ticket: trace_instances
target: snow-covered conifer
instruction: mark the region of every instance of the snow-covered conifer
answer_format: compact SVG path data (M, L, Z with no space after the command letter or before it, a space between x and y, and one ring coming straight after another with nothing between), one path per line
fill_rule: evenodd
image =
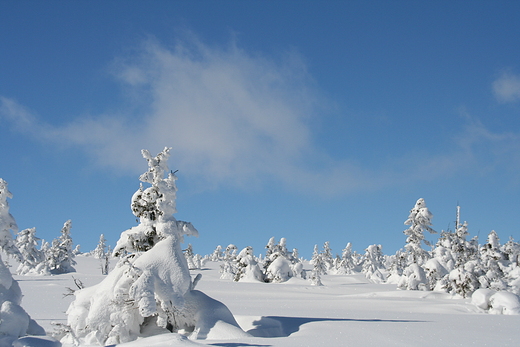
M310 279L312 285L321 286L323 285L321 281L321 276L322 274L326 274L326 267L322 260L322 254L320 253L318 249L318 245L315 245L314 248L313 254L310 262L313 266L313 268L311 272Z
M253 247L247 246L238 254L236 258L237 266L237 270L235 274L234 281L257 281L264 282L263 274L254 256Z
M0 178L0 249L4 252L9 256L13 256L18 260L22 260L21 255L14 241L12 232L18 232L18 227L16 223L14 218L9 211L9 205L7 199L13 197L12 193L8 189L8 185L6 181Z
M147 189L142 186L133 196L131 205L134 215L140 219L139 225L123 232L114 250L114 254L126 254L102 282L95 286L75 291L75 297L67 312L72 334L86 344L99 344L104 345L117 344L133 340L142 334L157 334L167 332L176 332L181 329L191 332L190 338L211 338L211 330L222 326L229 332L233 331L242 336L246 335L238 326L232 315L224 305L193 289L199 277L192 282L187 263L180 246L185 235L198 235L197 231L190 223L176 220L173 215L176 211L176 176L168 169L167 164L170 149L166 148L154 158L147 150L142 151L143 157L148 160L149 170L140 177L141 182L151 184ZM66 342L71 338L70 334L61 341Z
M299 259L293 257L293 254L288 252L287 247L287 242L285 238L281 238L279 243L276 242L273 236L269 241L266 247L266 255L263 266L264 280L267 282L283 282L294 276L298 277L305 278L305 272Z
M102 235L101 233L99 240L99 241L96 247L91 253L96 259L102 259L107 252L107 247L106 240L103 233Z
M222 264L220 266L220 272L221 274L220 279L222 279L235 280L237 272L238 272L237 265L236 261L230 260L224 260Z
M185 258L186 258L189 269L192 270L200 269L200 262L197 264L193 250L193 248L191 244L188 244L187 248L183 251Z
M354 272L355 264L354 262L351 243L349 242L346 246L342 251L342 256L340 261L338 265L337 272L339 274L351 274Z
M75 272L73 265L76 264L72 246L73 242L70 234L71 226L71 220L67 220L61 230L61 235L56 239L54 239L47 253L48 254L47 259L51 273L58 274L71 272Z
M220 245L218 245L215 249L211 255L209 259L214 262L216 262L222 260L223 258L222 246Z
M237 246L233 244L229 244L226 248L224 252L223 260L228 261L234 261L236 257L237 250Z
M397 284L400 280L403 273L407 265L407 260L406 253L400 248L394 255L390 256L389 260L388 271L388 276L385 283L393 284Z
M29 228L21 231L17 234L16 241L16 246L20 251L22 260L19 265L17 271L18 275L35 274L48 274L48 269L45 265L45 256L43 252L37 248L39 239L35 236L36 228Z
M488 234L487 243L480 248L480 257L482 269L486 275L480 277L479 280L483 288L490 288L496 290L504 290L507 286L504 280L505 275L503 269L504 265L503 262L505 258L501 250L498 234L493 230Z
M421 246L422 242L428 246L431 246L430 242L424 238L424 232L427 231L431 233L436 233L431 227L431 220L433 216L427 207L423 197L417 200L415 206L411 210L408 219L403 223L406 225L410 225L410 227L402 232L407 236L405 248L408 253L409 259L409 263L416 263L421 265L428 259L428 254Z
M109 271L109 267L111 254L110 246L107 245L106 240L103 233L102 235L101 233L100 238L98 244L94 250L90 253L97 259L99 259L101 271L103 275L107 275Z
M384 259L382 251L382 246L373 244L367 247L365 251L364 261L363 263L362 270L366 277L370 280L375 283L383 283L387 277L382 273L385 272L384 265Z
M322 260L328 271L334 268L334 259L330 245L330 241L326 241L324 244L322 254Z

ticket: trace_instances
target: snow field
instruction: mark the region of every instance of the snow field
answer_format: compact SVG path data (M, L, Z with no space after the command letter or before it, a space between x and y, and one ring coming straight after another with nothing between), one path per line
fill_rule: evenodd
M158 335L134 341L120 346L180 346L203 345L233 346L412 346L517 346L520 342L519 326L520 316L495 315L486 313L471 303L470 299L455 298L448 294L429 291L410 291L398 290L395 285L369 283L363 274L345 275L322 275L323 286L312 286L308 280L293 278L284 283L245 283L219 279L219 262L208 262L202 270L192 272L192 276L201 272L202 278L197 285L197 289L223 303L231 310L240 326L252 336L227 339L188 340L177 334ZM66 323L67 318L65 312L73 298L72 296L63 297L68 287L75 288L73 277L80 280L87 286L99 283L105 276L101 275L99 260L92 257L77 256L76 273L48 276L13 276L19 283L24 295L22 306L49 334L55 329L51 322Z

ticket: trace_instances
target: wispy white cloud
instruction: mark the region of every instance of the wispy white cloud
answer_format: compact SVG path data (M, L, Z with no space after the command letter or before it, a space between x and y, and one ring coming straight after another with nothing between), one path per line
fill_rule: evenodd
M277 60L246 52L233 43L224 48L211 47L192 37L171 47L166 47L153 40L146 41L134 56L115 60L112 71L127 93L131 111L76 118L73 122L60 126L51 126L40 121L30 112L13 100L4 97L0 98L0 112L17 128L43 140L80 147L93 157L99 165L140 173L143 163L138 153L143 147L157 153L165 146L173 147L172 169L181 169L184 174L208 186L231 185L241 187L275 181L292 190L332 195L447 177L471 168L476 169L492 165L488 158L483 158L481 148L486 147L485 152L495 158L494 163L503 163L515 153L520 153L520 140L516 134L495 134L467 115L459 136L454 139L441 139L454 144L448 153L417 152L405 153L369 170L361 163L333 159L315 146L310 121L318 115L323 100L301 57L296 52L288 52ZM496 82L501 95L514 95L514 83L510 83L511 87L502 87Z
M492 83L493 92L497 100L501 102L515 102L520 100L520 76L509 72L504 72Z

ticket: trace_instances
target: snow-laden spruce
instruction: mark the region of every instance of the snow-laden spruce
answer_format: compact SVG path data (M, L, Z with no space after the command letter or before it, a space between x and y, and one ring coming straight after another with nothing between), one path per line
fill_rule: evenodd
M142 184L132 198L131 207L134 214L141 221L138 225L122 233L113 253L122 257L116 266L101 283L95 286L75 291L75 300L68 309L68 323L72 331L61 340L70 343L78 340L86 344L110 345L131 341L140 336L146 336L169 332L179 332L196 339L206 339L234 338L248 335L240 329L233 316L225 305L194 289L200 275L192 282L187 262L180 247L185 235L197 236L198 232L190 223L176 220L173 215L176 211L176 176L168 168L167 163L170 153L170 148L166 148L154 158L146 149L142 151L143 156L148 162L149 170L139 177L142 182L151 185L146 188Z
M71 220L67 220L64 224L61 230L61 235L52 241L51 247L47 250L46 255L49 268L52 274L59 274L73 272L77 270L72 266L76 265L74 252L72 247L73 243L70 230L71 230L72 224Z
M16 260L21 260L21 255L14 241L13 236L11 232L17 232L18 228L17 224L14 218L9 211L9 205L7 199L11 199L13 196L11 192L9 191L7 182L0 177L0 250L4 252L9 256L13 256Z
M35 236L36 228L30 228L20 231L17 235L16 240L16 244L21 254L22 259L17 269L17 274L22 275L50 275L50 272L45 253L41 250L37 248L39 239Z

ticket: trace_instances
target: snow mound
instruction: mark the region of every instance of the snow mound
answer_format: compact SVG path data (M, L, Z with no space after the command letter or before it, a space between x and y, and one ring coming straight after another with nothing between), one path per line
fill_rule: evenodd
M195 320L195 328L193 332L190 336L190 339L201 339L220 340L252 337L241 329L230 310L222 303L197 290L192 290L185 295L186 311L194 312L193 316Z
M500 291L490 297L490 304L492 308L490 309L490 313L495 314L516 315L520 314L520 298L516 295L512 293L505 291Z
M520 297L510 292L502 291L497 292L490 289L478 289L473 293L471 302L476 306L487 311L491 314L518 315L520 314Z

